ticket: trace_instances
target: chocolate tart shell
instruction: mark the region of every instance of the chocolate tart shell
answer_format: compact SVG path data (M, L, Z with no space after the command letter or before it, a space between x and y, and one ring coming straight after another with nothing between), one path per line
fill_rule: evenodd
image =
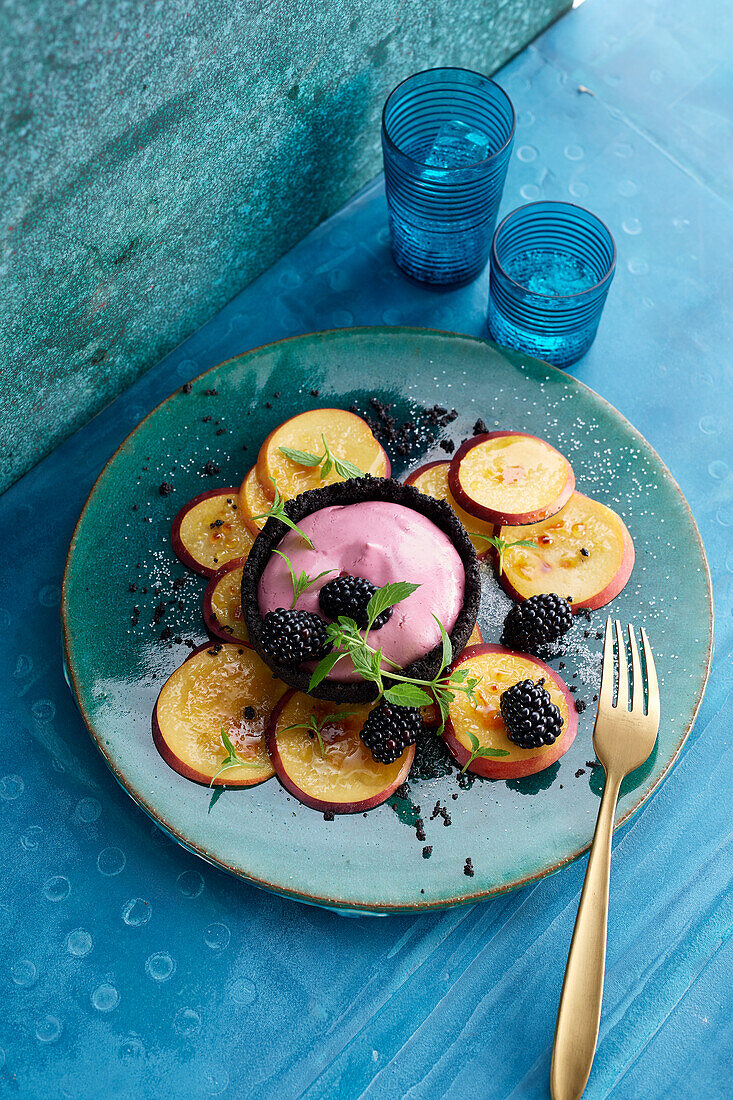
M480 577L476 552L461 522L447 503L428 496L411 486L389 479L364 477L308 491L287 502L284 510L296 524L306 516L325 507L360 503L372 500L392 502L412 509L424 515L449 536L461 559L465 572L464 602L450 636L454 653L459 653L464 647L476 623L480 600ZM270 517L256 539L244 566L242 585L242 610L252 646L277 677L302 692L307 692L311 674L299 667L283 666L264 651L261 642L262 619L257 598L259 580L273 551L288 531L287 525ZM310 695L339 703L368 703L377 697L376 685L365 681L345 682L325 679ZM432 679L440 668L441 649L440 644L401 671L406 675L419 679Z

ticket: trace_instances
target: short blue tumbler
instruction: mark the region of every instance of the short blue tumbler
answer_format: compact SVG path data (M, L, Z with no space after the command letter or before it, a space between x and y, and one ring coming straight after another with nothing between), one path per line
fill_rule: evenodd
M594 340L615 267L616 251L613 237L603 222L587 210L570 203L542 201L525 205L511 212L496 229L491 251L491 272L488 325L492 337L499 343L522 351L560 367L567 367L585 354Z
M414 74L395 88L388 98L383 111L382 132L386 188L394 261L405 274L419 282L443 285L459 285L473 280L486 264L513 143L515 120L512 104L505 92L495 83L479 73L457 68L439 68Z

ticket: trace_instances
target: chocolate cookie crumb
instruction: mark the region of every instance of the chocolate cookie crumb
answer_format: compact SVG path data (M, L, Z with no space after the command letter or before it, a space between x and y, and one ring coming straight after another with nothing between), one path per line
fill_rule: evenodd
M590 761L586 761L586 767L593 770L601 766L598 760L594 760Z
M169 640L172 636L172 632L171 627L167 626L160 632L160 639L164 641Z
M181 388L181 392L187 395L192 392L193 387L191 382L186 382Z
M227 433L227 429L223 427L219 427L215 433L216 436L220 436Z
M163 481L159 487L159 494L163 497L170 495L174 490L173 486L170 482Z
M433 849L433 845L425 845L422 850L422 858L426 859L430 858Z
M218 394L218 390L214 388L211 388L204 391L205 395L210 396L217 396Z
M175 577L172 583L172 588L175 592L179 590L185 586L187 578L184 576Z
M590 552L584 547L583 546L580 550L581 555L585 557L589 557L590 556Z
M128 586L128 588L129 592L133 593L137 591L138 587L136 583L134 582L130 582Z
M575 777L577 778L582 776L585 774L585 770L581 768L579 768L575 773Z
M581 699L575 699L575 706L576 712L580 714L584 712L587 706L586 702Z
M221 467L214 462L214 461L210 459L206 463L203 468L203 473L208 476L212 476L220 473Z
M464 874L468 877L474 877L474 870L471 858L466 858L464 868Z
M455 450L455 445L453 441L449 440L441 440L439 444L440 448L444 450L446 453L450 454Z
M320 392L318 388L312 388L310 391L310 395L313 397L318 397Z
M473 427L473 431L474 435L484 434L488 432L487 426L482 418L478 418Z
M328 810L323 813L323 817L324 821L333 821L335 817L334 811Z

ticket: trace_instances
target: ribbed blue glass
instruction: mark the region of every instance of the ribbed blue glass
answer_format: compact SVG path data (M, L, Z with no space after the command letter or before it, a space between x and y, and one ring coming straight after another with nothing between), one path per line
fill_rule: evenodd
M521 350L560 367L569 366L584 355L594 340L615 267L616 251L613 237L603 222L587 210L570 203L543 201L525 205L510 213L497 228L491 250L490 288L488 325L492 336L497 343Z
M413 75L396 87L386 101L383 113L382 140L393 257L403 272L417 281L441 285L466 283L477 277L487 261L513 141L515 118L511 100L497 84L481 74L458 68L437 68Z

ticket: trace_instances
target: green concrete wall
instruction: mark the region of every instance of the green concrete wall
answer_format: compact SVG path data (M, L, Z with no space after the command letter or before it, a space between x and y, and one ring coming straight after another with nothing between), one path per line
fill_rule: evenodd
M380 169L379 112L389 88L412 71L445 63L492 72L569 5L569 0L198 0L6 0L0 15L0 99L2 103L0 265L0 489L6 486L202 323Z

